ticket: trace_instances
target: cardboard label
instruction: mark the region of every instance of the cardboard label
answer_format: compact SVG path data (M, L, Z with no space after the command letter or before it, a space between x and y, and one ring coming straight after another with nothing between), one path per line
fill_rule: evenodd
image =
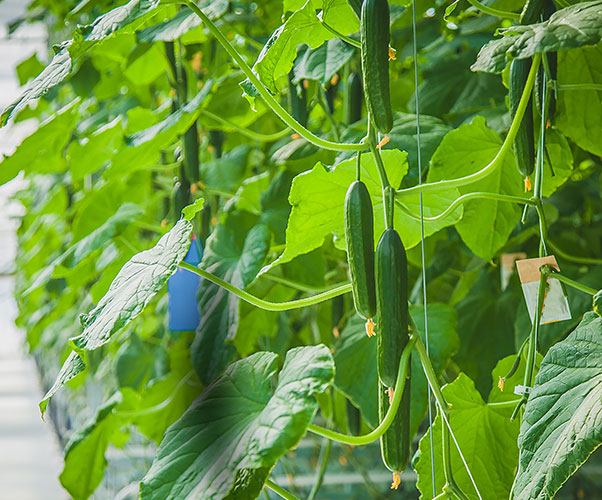
M537 307L540 277L540 273L539 268L543 265L549 265L559 271L558 265L554 256L522 260L517 260L516 264L523 292L530 317L532 322L534 321ZM567 297L563 286L558 280L552 277L548 277L546 294L544 300L541 320L541 324L544 324L571 319L571 314Z
M502 290L505 290L509 283L511 277L514 271L514 265L515 261L519 260L526 259L527 254L523 252L516 253L502 254L500 259L501 287Z

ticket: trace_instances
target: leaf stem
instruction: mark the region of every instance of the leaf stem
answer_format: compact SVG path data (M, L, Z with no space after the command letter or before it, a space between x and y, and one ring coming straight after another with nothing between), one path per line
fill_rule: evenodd
M470 4L482 12L490 15L502 18L511 19L517 19L520 17L520 13L516 13L512 12L499 10L488 6L484 4L477 0L467 0Z
M556 89L560 91L583 90L589 90L602 91L602 84L590 83L575 83L573 84L557 84Z
M218 28L198 6L191 0L178 0L184 5L190 8L202 21L212 34L237 64L253 85L271 110L288 126L309 142L324 149L339 151L360 151L368 148L366 144L338 143L329 141L321 138L316 135L296 121L272 95L240 54Z
M340 433L311 424L308 425L308 431L319 435L340 443L351 445L365 445L377 440L388 430L394 419L401 401L405 384L407 377L410 356L415 344L419 338L417 334L412 334L402 354L399 365L396 384L394 390L394 396L388 411L383 419L377 427L369 433L361 436L352 436Z
M558 280L580 291L593 296L599 291L588 286L584 285L561 274L554 269L550 267L543 270L542 273L544 276L553 278Z
M361 49L361 42L355 40L348 36L343 34L338 31L321 19L320 20L321 25L328 31L336 37L340 39L350 45L356 48Z
M292 130L288 127L280 131L270 134L265 134L258 132L239 126L228 120L208 111L209 110L201 110L201 114L212 120L232 129L236 132L258 142L273 142L287 136L290 132Z
M487 165L480 170L470 175L454 179L437 181L438 182L426 183L397 191L397 195L404 196L416 195L421 192L432 192L445 190L462 186L479 181L491 174L502 164L506 155L511 148L528 104L530 98L541 56L540 54L536 54L533 59L533 62L514 118L509 131L501 147L493 160Z
M431 217L424 217L424 221L435 221L447 216L455 210L459 206L473 199L490 199L500 201L516 203L535 206L537 202L531 198L527 198L518 196L495 193L483 192L472 192L460 196L453 201L443 212L438 215ZM415 220L420 221L420 218L411 213L410 209L400 200L396 199L396 202L408 216Z
M265 486L273 491L286 500L301 500L294 495L278 485L268 478L265 482Z
M549 246L556 255L563 259L580 264L593 265L597 265L602 264L602 259L598 259L589 257L584 257L574 256L565 252L556 245L552 241L548 241Z
M261 299L227 282L207 271L185 262L181 262L178 266L198 275L223 288L249 303L259 308L270 311L284 311L306 307L328 300L351 291L351 284L347 283L313 296L291 301L281 302L272 302Z

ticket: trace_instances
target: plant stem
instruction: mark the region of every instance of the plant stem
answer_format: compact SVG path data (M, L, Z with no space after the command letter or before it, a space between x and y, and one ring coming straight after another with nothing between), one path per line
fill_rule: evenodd
M259 308L270 311L284 311L301 308L320 303L351 291L351 284L349 283L331 289L313 296L291 301L281 302L272 302L261 299L237 287L206 271L195 266L185 262L181 262L178 266L200 276L223 288L249 303Z
M558 280L580 291L593 296L599 291L587 286L582 284L563 275L556 271L552 268L548 268L541 273L545 276L553 278Z
M300 499L275 483L268 478L265 482L265 486L273 491L286 500L300 500Z
M332 444L332 441L328 439L324 439L324 441L321 447L318 462L318 469L315 481L309 494L306 500L314 500L317 493L323 481L326 470L328 464L328 460Z
M556 255L565 260L581 264L597 265L602 264L602 259L598 259L594 258L574 256L569 254L565 252L552 242L548 241L549 246Z
M443 212L436 216L430 217L424 217L424 221L435 221L447 216L455 210L459 206L473 199L490 199L500 201L516 203L535 206L537 202L531 198L527 198L518 196L495 193L483 192L472 192L460 196L453 201ZM412 214L408 207L400 200L396 199L396 203L401 207L403 211L413 219L419 221L422 219Z
M425 346L420 337L416 342L416 350L418 354L428 381L431 386L436 400L441 410L445 412L446 416L448 415L448 405L443 395L434 369L427 354Z
M421 192L430 192L446 190L462 186L479 181L486 177L496 170L503 162L506 154L511 148L529 101L535 78L541 57L541 54L536 54L533 59L533 63L530 70L517 110L509 131L500 149L493 160L479 171L464 177L423 184L404 189L398 190L397 194L401 196L406 196L415 195Z
M272 142L287 136L290 132L292 130L288 127L280 131L270 134L265 134L253 131L249 129L239 126L228 120L203 109L201 110L201 114L223 125L232 129L236 132L258 142Z
M582 90L589 90L602 91L602 84L590 83L576 83L572 84L557 84L556 86L557 90L561 91Z
M328 290L326 287L314 287L297 282L280 276L273 275L268 273L264 273L259 277L269 279L275 282L303 292L309 293L322 292ZM347 283L343 283L336 286L342 286Z
M217 27L199 7L191 0L179 0L182 4L188 6L202 21L212 34L237 64L253 85L271 110L288 126L309 142L324 149L339 151L360 151L368 148L366 144L337 143L322 139L297 122L272 95L244 59Z
M477 0L468 0L469 3L476 8L486 14L502 18L513 19L517 19L520 17L520 13L516 13L512 12L499 10L488 6L483 4Z
M409 361L411 352L416 342L419 338L417 334L412 335L401 356L393 398L390 406L384 418L374 430L367 434L359 436L351 436L333 431L311 424L308 425L308 431L338 442L351 445L366 445L378 439L385 433L392 423L394 419L401 401L408 372Z
M355 40L350 37L339 32L322 20L320 20L321 25L328 31L338 38L350 45L356 48L361 49L361 42Z
M540 257L547 256L547 226L542 201L538 200L535 206L538 214L540 230L540 244L539 255Z

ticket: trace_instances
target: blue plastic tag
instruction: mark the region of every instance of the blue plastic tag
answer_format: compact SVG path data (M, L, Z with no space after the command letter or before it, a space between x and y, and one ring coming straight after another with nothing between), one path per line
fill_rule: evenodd
M183 269L179 268L168 280L168 318L169 330L174 332L195 331L200 323L200 315L197 297L198 290L200 283L200 276ZM190 247L183 261L196 266L200 263L202 255L201 243L193 236Z

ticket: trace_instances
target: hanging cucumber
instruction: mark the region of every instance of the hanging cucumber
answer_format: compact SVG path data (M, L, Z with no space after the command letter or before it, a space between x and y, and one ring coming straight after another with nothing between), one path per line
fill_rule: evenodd
M363 93L361 77L358 73L354 72L350 74L347 83L348 87L345 114L345 119L347 124L351 124L360 120L362 116Z
M393 487L395 487L401 473L405 469L410 457L411 442L410 431L410 409L411 403L410 378L410 372L408 368L408 377L405 384L401 401L395 417L391 425L384 434L380 437L381 453L384 464L390 471L394 473L394 482ZM379 383L379 421L382 421L388 410L390 405L388 391Z
M535 166L535 154L534 135L532 105L533 100L531 96L529 102L519 127L513 144L515 157L520 174L526 177L531 175ZM509 97L511 118L514 119L523 90L526 83L531 66L531 59L516 59L511 62L509 80Z
M382 133L387 133L392 129L393 119L390 100L389 79L390 14L387 0L365 0L362 5L360 22L361 44L361 56L364 92L368 112L376 128Z
M546 58L549 74L545 76L543 61L538 71L534 88L535 97L535 101L540 117L544 106L542 92L542 85L547 76L551 81L556 81L557 77L557 52L547 52L542 56ZM546 117L549 122L553 121L556 108L556 95L552 88L548 87L546 91L547 109ZM557 10L553 0L546 0L543 10L543 19L546 20Z
M289 73L289 92L288 96L289 102L289 107L293 118L303 126L307 126L308 116L306 93L305 87L299 83L297 84L293 83L291 75Z
M378 243L375 255L375 268L377 308L376 323L377 345L377 362L379 378L386 387L395 387L398 368L402 353L409 339L408 330L408 304L407 259L405 250L399 235L395 229L389 228L384 231Z
M368 191L364 183L360 181L354 181L348 189L345 201L345 231L348 261L351 277L354 305L359 315L366 319L372 318L376 313L376 297L374 273L374 239L372 202Z

